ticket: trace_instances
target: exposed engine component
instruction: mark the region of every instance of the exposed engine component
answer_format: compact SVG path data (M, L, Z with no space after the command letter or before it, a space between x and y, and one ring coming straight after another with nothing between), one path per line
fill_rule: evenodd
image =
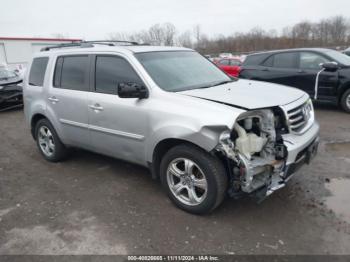
M234 126L232 134L228 135L227 133L220 138L220 144L218 149L226 155L232 162L234 167L233 172L235 187L236 189L239 181L240 188L243 192L250 193L265 186L279 184L282 179L280 175L284 166L286 157L286 152L285 147L276 134L276 121L274 113L271 110L265 109L245 113L239 118Z

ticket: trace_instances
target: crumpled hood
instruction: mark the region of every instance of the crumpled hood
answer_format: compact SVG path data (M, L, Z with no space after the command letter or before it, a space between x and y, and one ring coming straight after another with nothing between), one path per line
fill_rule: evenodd
M190 90L179 92L177 93L213 101L228 104L247 109L253 109L264 108L288 104L299 99L307 94L299 89L288 87L281 85L264 82L239 79L238 81L209 88L197 89Z

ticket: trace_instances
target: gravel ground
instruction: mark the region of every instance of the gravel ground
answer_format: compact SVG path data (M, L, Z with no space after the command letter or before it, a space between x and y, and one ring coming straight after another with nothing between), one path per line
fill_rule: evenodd
M55 164L47 162L40 155L25 123L22 111L13 111L0 114L0 254L218 254L350 254L350 208L349 203L350 189L350 116L333 107L318 105L316 114L321 126L321 143L319 153L310 166L306 166L298 172L286 187L275 193L261 204L257 204L250 198L235 201L228 198L213 214L206 216L196 216L188 214L174 207L162 190L159 182L151 179L148 171L141 167L77 149L67 161Z

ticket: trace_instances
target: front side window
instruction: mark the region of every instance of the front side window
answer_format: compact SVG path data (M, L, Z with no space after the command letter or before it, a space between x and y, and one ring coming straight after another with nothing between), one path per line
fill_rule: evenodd
M117 87L119 83L130 83L130 82L139 84L143 85L142 81L136 73L131 66L125 59L115 56L97 56L96 59L95 84L95 88L96 92L111 94L117 94Z
M228 82L232 81L227 75L205 58L196 52L190 51L163 51L161 52L148 52L135 54L136 57L140 62L151 77L157 84L161 88L166 91L174 92L200 88L207 88L224 82Z
M89 87L87 81L88 62L89 60L87 55L71 56L59 57L56 62L55 74L54 79L54 86L66 89L85 91L89 91Z
M299 68L304 69L313 69L318 70L322 67L319 65L327 62L331 62L328 59L316 53L310 52L302 52L301 51L300 56Z
M273 60L273 67L280 68L296 68L296 62L297 54L295 53L282 53L274 55Z
M29 77L29 85L36 86L43 86L44 79L47 66L48 62L48 57L41 57L39 58L34 58L31 67Z

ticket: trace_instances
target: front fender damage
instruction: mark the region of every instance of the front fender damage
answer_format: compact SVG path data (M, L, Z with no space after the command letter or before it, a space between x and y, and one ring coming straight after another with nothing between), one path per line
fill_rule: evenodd
M216 149L226 160L230 179L230 183L229 194L233 197L237 197L243 194L249 194L256 197L259 202L276 190L284 186L284 171L287 155L287 150L283 143L282 136L276 130L276 117L271 110L264 109L245 113L241 116L237 120L232 131L222 135Z

